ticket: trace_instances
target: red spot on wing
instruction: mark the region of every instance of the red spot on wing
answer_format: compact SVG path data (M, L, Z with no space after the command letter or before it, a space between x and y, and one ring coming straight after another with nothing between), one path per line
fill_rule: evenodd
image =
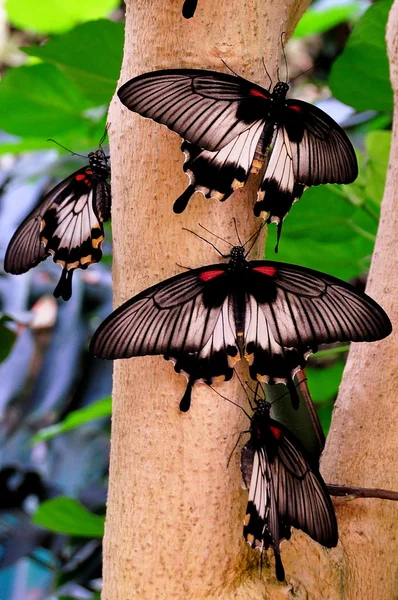
M199 279L202 281L206 282L211 280L225 273L224 272L223 270L212 270L210 271L206 271L199 274Z
M289 109L296 111L294 112L300 113L302 110L303 109L299 106L295 105L290 105Z
M281 437L282 433L282 431L276 427L274 426L270 426L270 429L273 435L276 439L279 439Z
M83 174L80 173L76 175L75 178L78 181L84 180L86 176Z
M263 266L261 267L256 267L252 270L259 272L263 274L271 277L276 275L277 271L278 270L274 267L268 266Z
M85 179L84 182L88 187L91 187L91 181L87 179Z
M91 169L86 169L85 172L87 175L91 175L93 174Z
M255 88L252 88L249 93L252 96L260 97L268 100L268 96L263 92L262 91Z

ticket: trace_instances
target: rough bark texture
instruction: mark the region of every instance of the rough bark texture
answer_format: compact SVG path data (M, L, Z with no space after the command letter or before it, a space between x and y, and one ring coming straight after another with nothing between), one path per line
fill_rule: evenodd
M115 366L111 464L107 519L104 543L104 579L103 600L234 598L257 599L266 595L266 582L258 576L258 566L248 570L248 559L257 565L258 557L247 549L242 540L242 524L247 493L240 489L239 456L236 452L227 471L226 463L239 432L247 428L246 420L239 411L203 386L194 388L193 405L189 414L180 414L178 405L186 380L174 372L171 364L158 357L118 361ZM254 187L249 185L223 204L196 196L185 213L179 217L172 213L172 203L186 187L187 179L183 172L179 138L161 126L131 113L115 99L109 116L112 165L115 306L146 287L181 270L177 264L194 267L218 261L214 250L181 228L198 229L198 222L236 243L231 217L236 215L241 238L249 237L260 223L253 218ZM238 73L268 86L261 62L263 56L273 76L279 61L281 31L289 34L310 0L287 0L276 2L261 0L201 0L194 18L187 22L181 15L182 1L128 0L127 5L125 56L120 83L142 72L171 67L193 67L225 70L221 58ZM218 388L230 397L239 399L238 385L233 382ZM268 590L269 597L280 598L279 586Z

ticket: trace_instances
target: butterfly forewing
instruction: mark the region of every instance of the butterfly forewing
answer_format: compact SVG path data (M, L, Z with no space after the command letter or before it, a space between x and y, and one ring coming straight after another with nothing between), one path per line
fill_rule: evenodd
M214 293L208 300L208 287L213 288L214 279L223 277L226 265L212 265L204 269L197 269L178 275L139 294L124 304L107 318L96 332L91 343L92 350L96 356L109 359L124 358L140 355L165 354L171 357L199 352L216 333L222 307L227 291L223 291L221 282L221 294Z
M159 71L138 76L125 84L118 90L118 95L123 104L131 110L165 125L190 143L203 149L215 152L220 150L256 122L264 122L269 93L264 90L264 96L250 96L250 90L255 86L246 80L226 74L209 71L183 69L179 70Z

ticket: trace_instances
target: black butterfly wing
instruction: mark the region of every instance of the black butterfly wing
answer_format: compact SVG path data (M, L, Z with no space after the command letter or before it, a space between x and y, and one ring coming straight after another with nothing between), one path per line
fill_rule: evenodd
M10 241L7 248L4 261L4 268L6 272L13 274L20 274L24 273L44 260L49 254L44 244L41 242L40 235L42 224L42 218L51 202L51 198L46 197L23 221L15 232Z
M358 175L358 165L353 146L343 129L328 115L316 106L297 100L288 100L285 115L285 127L291 143L296 178L298 182L308 186L329 183L350 183L355 180Z
M285 382L290 379L289 371L293 374L300 368L304 367L307 356L316 351L319 344L340 341L375 341L385 338L392 330L391 322L383 309L371 298L347 283L332 276L303 267L268 261L251 261L251 290L246 303L245 330L244 334L245 354L249 361L251 376L261 381ZM273 290L265 295L263 290L273 286Z
M244 521L243 534L244 538L251 547L262 551L270 547L274 550L276 575L279 581L284 581L285 575L280 553L280 542L284 539L291 539L291 528L289 524L282 521L279 514L276 496L277 492L274 488L274 480L266 448L255 446L250 439L242 450L241 459L242 476L249 491L248 502Z
M198 0L184 0L182 11L184 18L188 19L193 17L196 9L197 7Z
M253 125L264 123L270 103L270 95L266 90L242 78L218 72L191 69L157 71L141 75L125 83L117 92L122 103L131 110L165 125L193 145L211 152L217 152Z
M257 203L254 210L256 215L267 216L268 220L281 223L295 201L300 198L306 186L330 183L350 183L355 180L358 174L357 160L352 144L340 126L322 110L308 103L298 100L287 100L285 108L279 120L272 146L272 151L258 195Z
M178 357L183 354L194 354L205 348L211 337L217 335L219 318L225 311L225 299L228 292L222 289L227 264L219 264L188 271L164 281L142 292L125 303L111 314L98 328L92 339L90 348L95 356L108 359L128 358L134 356L163 354L169 357ZM219 280L215 296L213 283L215 279Z
M60 280L54 292L55 297L62 296L65 301L70 298L72 290L71 286L73 270L77 268L84 269L102 258L101 244L104 238L103 221L109 219L111 198L110 187L106 181L96 177L90 167L86 166L74 173L52 189L42 202L22 223L12 238L6 252L5 263L5 271L19 275L35 266L51 254L54 261L61 265L63 269Z
M271 465L272 483L275 493L277 507L280 520L302 530L325 547L335 547L338 540L338 531L336 518L333 506L325 484L319 472L311 465L299 441L284 427L271 419L270 424L271 435L278 436L276 443L277 451Z
M324 481L318 471L311 465L298 441L287 429L275 421L268 419L260 420L256 418L256 431L251 439L242 450L242 472L244 480L249 489L249 495L243 532L244 537L251 547L262 550L271 546L274 550L276 562L276 572L278 580L283 581L285 577L279 549L281 540L290 538L292 526L304 531L316 541L327 547L334 547L338 540L338 530L334 509Z
M236 137L219 151L215 152L204 150L187 142L182 143L182 149L185 155L184 171L188 174L190 181L188 188L176 201L173 208L176 213L181 213L186 207L193 193L199 191L207 198L215 198L221 201L225 200L237 189L245 184L251 169L257 145L263 129L263 122L257 122Z
M257 201L254 207L254 212L256 216L262 216L267 219L267 222L274 222L278 224L278 243L280 237L283 220L290 210L292 204L300 198L305 188L304 184L299 182L296 175L294 157L292 146L286 128L281 126L275 131L271 145L271 150L269 159L257 197Z

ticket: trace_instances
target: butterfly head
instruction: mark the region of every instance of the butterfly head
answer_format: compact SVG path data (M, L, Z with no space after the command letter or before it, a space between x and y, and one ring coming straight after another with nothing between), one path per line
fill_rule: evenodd
M100 175L108 177L110 176L110 168L108 162L108 156L104 152L102 148L99 148L97 151L88 153L88 157L90 166L94 174Z
M275 102L275 100L277 101L282 99L284 100L286 96L289 89L289 85L287 83L283 82L278 82L275 86L272 93L272 97Z

